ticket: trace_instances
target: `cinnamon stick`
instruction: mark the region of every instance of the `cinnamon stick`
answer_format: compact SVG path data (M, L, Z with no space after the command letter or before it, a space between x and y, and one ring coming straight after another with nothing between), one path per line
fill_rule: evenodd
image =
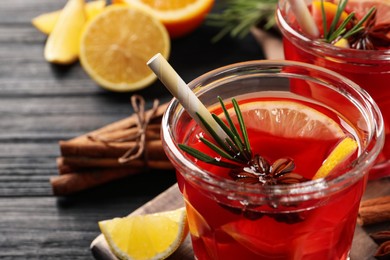
M98 135L115 131L119 129L128 129L136 126L137 122L137 116L138 115L134 114L133 115L118 121L112 123L98 129L77 137L70 139L70 141L74 141L87 138L88 140L88 135ZM166 104L161 104L157 109L155 116L155 118L157 118L161 117L167 108L168 104L169 103L164 103ZM153 111L149 110L145 112L147 116L151 115ZM156 119L152 119L151 122L155 122ZM161 120L156 120L159 121Z
M60 141L59 143L60 145L61 155L65 157L66 156L73 157L77 156L88 157L95 157L100 158L104 157L113 158L117 158L121 156L129 150L135 147L137 143L135 142L128 142L108 143L97 141L82 141L76 142ZM161 158L161 153L163 153L162 143L161 139L156 139L154 140L147 140L145 149L147 158L151 157L154 158Z
M389 221L390 219L390 196L382 196L384 197L380 197L366 200L361 202L359 210L358 218L357 222L361 225L368 225L382 222Z
M111 168L115 169L121 167L147 168L154 169L170 170L174 168L173 167L169 160L166 158L164 153L160 154L165 158L157 159L150 159L148 160L138 159L130 161L125 164L120 164L117 158L98 158L76 157L57 157L57 167L60 175L65 174L72 172L76 172L83 171L89 168Z
M60 176L52 177L50 181L52 186L54 195L60 196L67 195L117 179L133 174L143 173L147 168L167 170L173 169L172 165L169 161L164 152L160 136L161 124L161 118L167 107L168 103L160 105L155 101L152 109L145 111L144 108L145 103L142 97L134 95L131 100L135 113L129 117L107 125L98 129L71 139L66 141L59 141L61 157L57 158L57 165Z
M130 175L135 174L141 173L144 169L138 168L123 167L125 168L113 169L107 169L91 170L87 172L81 173L70 173L53 177L51 177L50 181L54 195L59 196L63 196L72 194L86 189L100 185L104 183L125 177Z

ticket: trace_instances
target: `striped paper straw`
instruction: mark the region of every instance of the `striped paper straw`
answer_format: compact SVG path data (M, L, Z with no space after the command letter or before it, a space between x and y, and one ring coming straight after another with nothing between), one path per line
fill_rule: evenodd
M290 4L292 10L303 32L310 36L314 38L318 38L320 34L316 24L313 18L310 13L308 8L304 0L287 0Z
M159 53L158 53L149 60L147 64L165 86L175 98L177 98L180 103L189 114L205 132L209 133L198 117L197 113L209 124L216 133L222 140L226 140L226 138L229 138L223 130L213 118L208 110L183 80L176 72L164 57Z

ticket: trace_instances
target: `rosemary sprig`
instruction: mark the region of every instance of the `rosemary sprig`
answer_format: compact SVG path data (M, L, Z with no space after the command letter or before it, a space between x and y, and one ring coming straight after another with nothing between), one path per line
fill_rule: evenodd
M337 39L341 37L342 38L346 39L350 37L364 29L363 25L366 20L371 16L375 9L375 7L372 7L359 22L356 23L351 29L347 30L347 25L356 17L354 12L349 13L343 22L336 28L337 24L338 24L342 14L345 10L348 0L342 0L338 3L335 16L334 16L331 24L328 30L327 25L327 21L324 0L321 0L321 10L323 23L324 37L325 42L330 43Z
M213 113L212 117L215 121L223 130L226 134L227 138L223 140L210 129L211 127L207 121L203 119L201 115L197 114L200 120L216 143L214 143L202 137L198 138L201 142L221 156L221 158L213 157L187 145L183 144L179 144L179 148L201 161L211 164L230 169L229 176L235 181L248 184L275 185L282 184L291 184L303 182L309 180L294 171L295 164L292 158L281 158L271 163L263 157L257 154L253 155L250 145L248 134L238 102L233 97L232 103L237 119L241 134L235 125L221 97L218 97L221 107L226 118L227 123Z
M366 21L374 12L376 8L374 7L372 7L364 17L350 30L342 37L346 39L348 38L364 29L363 25Z
M213 13L208 15L206 22L208 25L221 28L220 32L212 40L217 41L229 34L233 38L243 38L249 33L252 27L263 23L263 28L267 30L275 25L275 20L274 16L278 0L226 0L221 8L223 11L219 13Z
M242 137L235 126L232 119L227 110L225 105L220 97L218 98L227 121L228 125L223 122L217 115L213 114L212 115L217 124L223 129L229 138L222 140L213 130L209 123L205 121L199 113L197 115L215 142L215 144L202 137L198 139L223 158L228 160L230 162L226 162L208 155L184 144L179 144L179 148L201 161L223 167L234 168L244 164L245 165L249 163L252 158L252 154L247 131L238 103L233 97L232 102L239 124Z

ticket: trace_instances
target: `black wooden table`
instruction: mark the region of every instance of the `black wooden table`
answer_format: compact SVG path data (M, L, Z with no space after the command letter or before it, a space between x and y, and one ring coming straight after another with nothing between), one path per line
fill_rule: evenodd
M99 234L98 221L128 214L170 186L175 182L174 172L155 172L133 176L76 194L72 196L57 198L52 195L49 178L58 174L55 160L59 155L58 141L72 138L128 116L133 113L128 99L133 93L113 93L103 90L90 79L78 63L68 66L55 66L46 62L43 57L43 52L46 36L37 31L31 24L31 19L42 13L62 8L67 0L2 0L0 4L0 259L92 259L89 244ZM173 41L170 61L186 82L209 70L234 62L263 58L263 52L252 37L248 37L241 41L226 39L216 44L210 43L217 30L204 25L194 33L186 37ZM156 82L152 87L136 92L147 100L150 107L153 98L158 98L162 101L168 101L171 97L160 83Z

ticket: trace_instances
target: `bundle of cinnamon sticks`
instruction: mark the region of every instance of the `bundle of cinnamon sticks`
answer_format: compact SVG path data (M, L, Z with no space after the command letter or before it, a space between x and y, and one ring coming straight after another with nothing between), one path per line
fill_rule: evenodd
M59 175L55 176L50 179L54 195L60 196L67 195L77 192L134 174L142 173L149 169L159 169L168 170L174 168L164 153L160 136L161 122L162 115L167 108L167 104L160 105L155 101L152 109L144 111L145 103L142 97L135 95L131 98L134 114L126 118L108 125L96 130L74 138L69 140L59 142L61 156L57 159L57 163Z

